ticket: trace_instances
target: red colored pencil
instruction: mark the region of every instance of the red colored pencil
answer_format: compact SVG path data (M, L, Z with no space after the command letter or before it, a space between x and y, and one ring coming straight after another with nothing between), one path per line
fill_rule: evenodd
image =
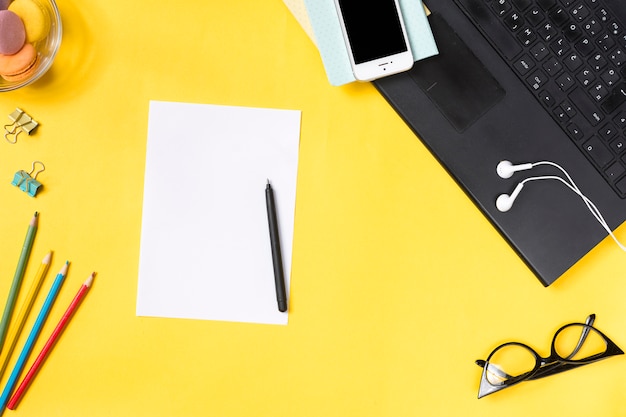
M96 273L92 273L83 284L74 298L39 354L33 364L8 403L7 408L14 410L45 360L47 356L58 339L71 318L89 289Z

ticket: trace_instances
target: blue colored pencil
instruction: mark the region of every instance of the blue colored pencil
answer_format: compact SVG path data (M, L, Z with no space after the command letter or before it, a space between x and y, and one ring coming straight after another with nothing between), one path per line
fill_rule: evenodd
M69 262L65 262L61 270L57 275L40 311L19 357L9 378L0 398L0 414L3 413L20 375L25 365L48 315L57 296L68 270Z

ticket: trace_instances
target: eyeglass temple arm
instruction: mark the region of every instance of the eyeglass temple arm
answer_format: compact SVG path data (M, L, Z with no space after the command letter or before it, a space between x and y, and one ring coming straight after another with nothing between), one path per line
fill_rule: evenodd
M575 363L554 362L543 367L526 380L534 380L560 373L582 366L593 363L599 360L607 358L611 356L619 355L624 353L620 348L615 345L611 345L606 352L589 357L585 362Z
M539 379L556 374L570 370L590 363L591 362L573 364L569 363L556 362L541 368L534 374L526 380L534 380Z
M584 327L579 340L576 346L570 355L569 355L564 359L570 359L574 357L579 351L586 339L589 333L590 329L589 327ZM592 326L595 320L595 314L592 314L587 317L585 324L588 326Z

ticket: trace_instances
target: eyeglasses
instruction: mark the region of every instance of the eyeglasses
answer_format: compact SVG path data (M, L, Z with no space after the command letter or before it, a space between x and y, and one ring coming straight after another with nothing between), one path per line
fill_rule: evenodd
M510 342L502 344L493 350L486 360L477 360L476 364L483 368L478 396L480 398L527 380L533 380L549 376L610 357L624 353L619 347L606 336L592 325L595 319L595 314L591 314L584 323L571 323L563 326L556 332L552 341L550 357L542 358L533 348L518 342Z

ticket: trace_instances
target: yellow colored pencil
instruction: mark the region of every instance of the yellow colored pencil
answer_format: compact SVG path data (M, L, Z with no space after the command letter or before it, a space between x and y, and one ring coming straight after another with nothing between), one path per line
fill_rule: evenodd
M9 331L7 339L7 344L0 354L0 379L6 368L12 353L17 343L21 330L22 330L42 283L50 265L52 252L49 252L43 259L41 264L35 276L25 300L13 325L9 327Z

